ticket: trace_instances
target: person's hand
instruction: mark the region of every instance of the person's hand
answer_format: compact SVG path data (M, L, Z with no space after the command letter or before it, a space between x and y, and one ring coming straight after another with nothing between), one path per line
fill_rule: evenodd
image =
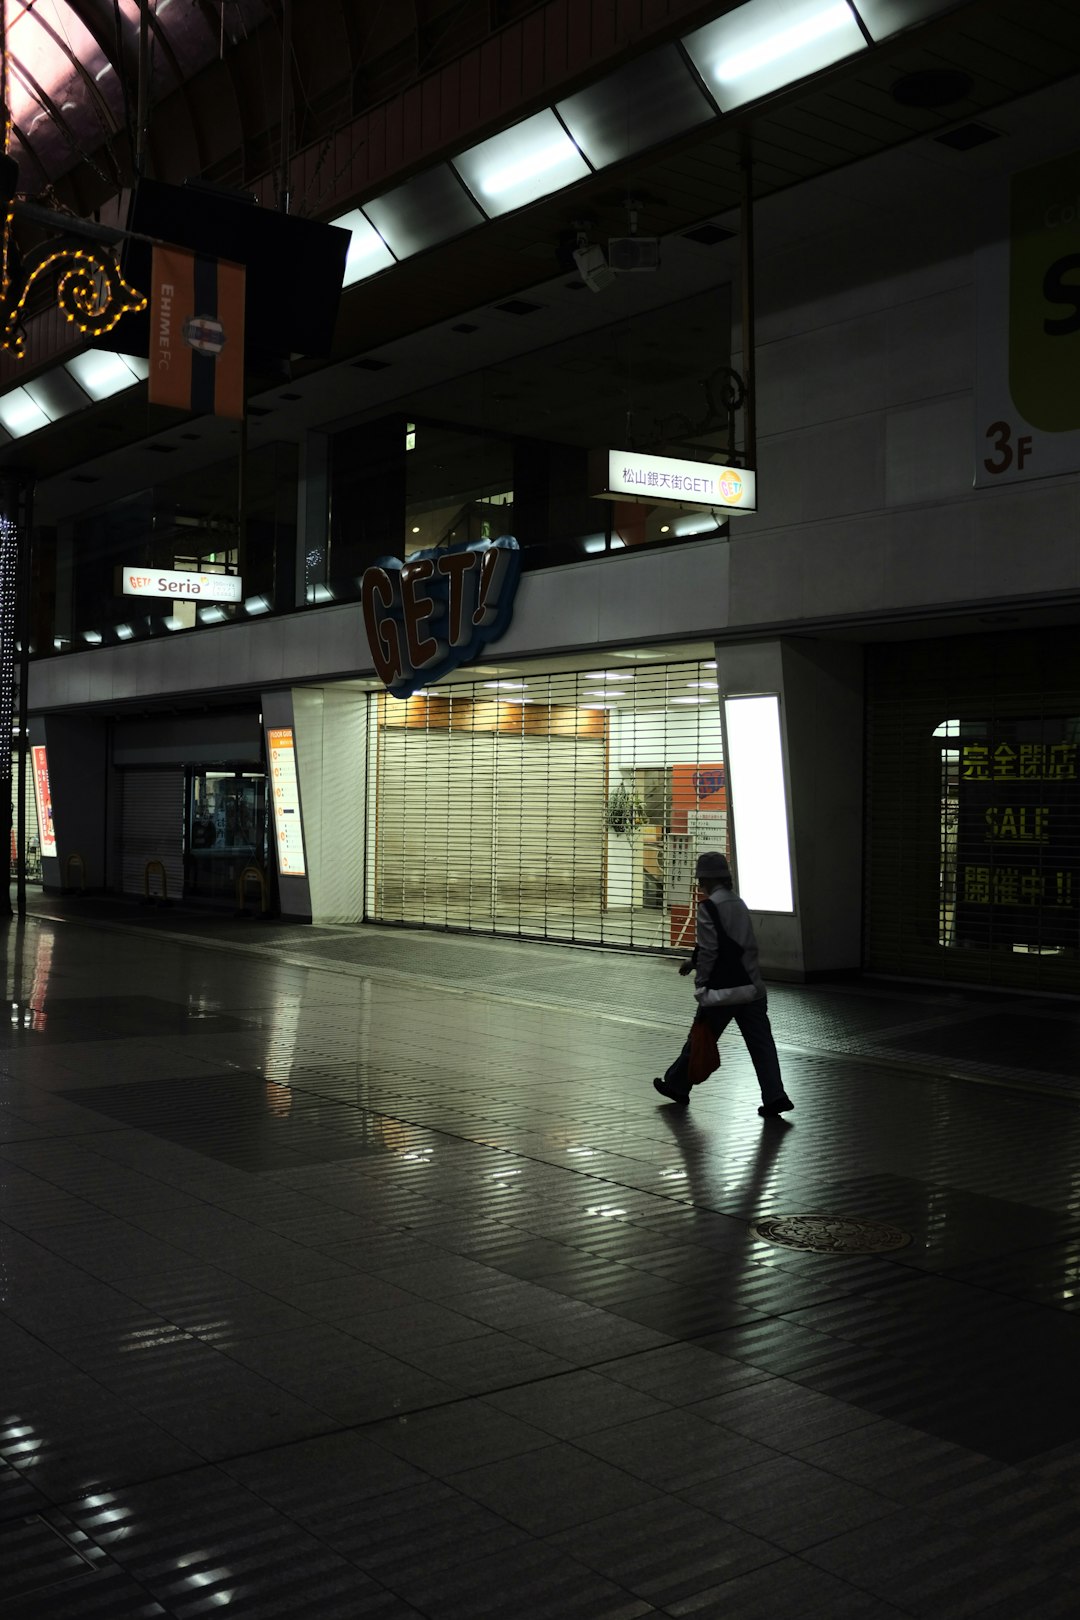
M680 976L688 976L693 970L694 965L692 961L688 960L680 963L678 970Z

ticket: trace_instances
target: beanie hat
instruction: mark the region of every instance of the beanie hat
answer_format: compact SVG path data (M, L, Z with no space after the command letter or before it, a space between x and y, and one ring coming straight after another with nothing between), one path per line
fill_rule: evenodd
M723 853L716 851L707 851L699 854L696 864L696 877L700 880L710 880L714 882L730 881L731 873L729 864Z

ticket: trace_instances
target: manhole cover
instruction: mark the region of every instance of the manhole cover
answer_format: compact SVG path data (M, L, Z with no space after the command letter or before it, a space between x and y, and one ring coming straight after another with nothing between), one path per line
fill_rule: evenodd
M896 1227L855 1217L815 1215L784 1215L767 1218L752 1228L753 1234L768 1242L798 1250L836 1254L873 1254L901 1248L910 1243L911 1235Z

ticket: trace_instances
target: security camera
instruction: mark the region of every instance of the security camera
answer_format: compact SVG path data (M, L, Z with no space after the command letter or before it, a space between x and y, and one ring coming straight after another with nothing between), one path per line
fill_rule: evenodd
M603 250L599 245L583 243L573 252L573 258L583 282L592 291L596 293L602 292L616 280L615 273L609 266Z

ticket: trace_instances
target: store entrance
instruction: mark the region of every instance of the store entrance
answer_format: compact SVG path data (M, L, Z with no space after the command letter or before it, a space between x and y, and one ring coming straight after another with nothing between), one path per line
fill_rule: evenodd
M189 767L185 774L184 897L190 899L236 904L240 879L246 868L254 865L265 875L269 873L266 780L265 774L226 765Z

